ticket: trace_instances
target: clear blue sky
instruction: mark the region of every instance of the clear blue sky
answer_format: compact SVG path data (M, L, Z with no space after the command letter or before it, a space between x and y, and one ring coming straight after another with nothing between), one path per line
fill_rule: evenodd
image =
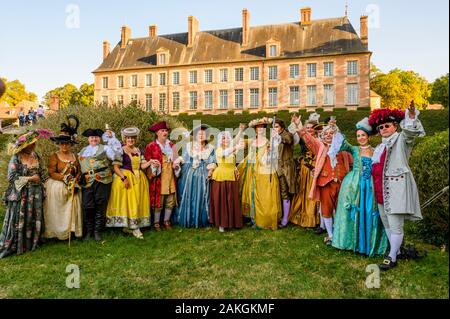
M241 26L241 9L246 8L250 10L251 26L299 21L299 7L312 6L312 18L317 19L343 16L348 2L348 15L355 29L359 32L359 16L367 13L372 25L369 29L369 49L373 51L372 62L385 72L395 67L418 72L430 82L449 71L449 7L448 0L409 1L403 0L358 0L326 0L304 1L280 0L228 0L224 1L188 0L139 1L135 0L119 1L87 1L83 0L61 1L52 0L32 1L16 0L12 1L0 0L0 76L10 80L18 79L41 98L47 91L70 82L78 86L85 82L93 82L92 72L102 61L102 40L110 40L112 48L120 39L120 29L125 23L132 28L132 37L147 37L149 24L157 24L159 34L181 33L187 31L187 17L192 14L198 18L200 30L211 30ZM79 7L79 28L71 28L76 22L71 4Z

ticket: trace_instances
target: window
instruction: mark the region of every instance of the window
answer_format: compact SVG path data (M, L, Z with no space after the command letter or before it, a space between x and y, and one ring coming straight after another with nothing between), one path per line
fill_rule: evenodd
M175 111L179 111L180 103L180 93L178 92L173 92L172 95L172 110Z
M173 75L173 85L179 85L180 83L180 73L178 72L174 72Z
M213 70L211 69L207 70L205 70L204 73L204 77L205 79L204 78L205 83L212 83L213 81Z
M357 75L358 73L358 61L347 61L347 75Z
M325 84L324 87L324 100L323 104L326 105L334 105L334 85L332 84Z
M190 98L190 109L193 110L197 109L198 98L197 97L197 92L195 91L191 91L193 92L189 92Z
M292 106L296 106L300 105L300 99L299 90L299 86L293 86L291 87L290 88L290 105Z
M108 104L108 96L102 96L102 103L106 105Z
M145 97L145 101L146 111L151 111L152 107L152 94L146 94Z
M159 82L160 86L162 86L166 85L166 74L164 73L160 73L159 76Z
M347 104L350 105L357 105L358 103L358 84L354 83L352 84L347 84Z
M204 92L205 98L205 109L212 109L213 105L213 91L206 91Z
M138 85L138 79L137 75L132 75L131 78L131 83L132 87L137 87Z
M332 62L324 62L324 76L334 76L334 63Z
M108 89L108 77L103 77L102 80L102 87L106 89L107 87Z
M228 91L226 90L220 90L220 108L222 109L224 109L228 108Z
M235 108L243 108L243 89L236 89L235 92Z
M166 93L160 93L159 96L159 110L160 112L164 112L166 107Z
M276 57L277 55L277 46L275 45L270 45L269 50L269 56L272 57Z
M228 82L228 69L221 69L220 72L220 81L223 82Z
M312 106L316 105L317 101L316 96L316 85L308 85L307 88L307 104L308 106Z
M117 84L118 88L123 88L124 86L124 80L123 76L118 76L117 80Z
M316 77L316 63L308 63L307 66L307 73L308 77Z
M250 76L251 80L259 80L259 67L251 67L250 70Z
M166 54L163 53L159 55L159 64L162 65L166 64Z
M299 77L299 65L297 64L293 64L295 65L290 65L290 78L293 79L298 79Z
M242 68L236 68L235 71L235 81L243 81L243 77L244 69Z
M118 95L117 98L117 102L118 106L123 106L124 104L124 96L122 95Z
M277 106L277 88L269 88L269 106Z
M136 94L131 94L130 97L130 103L135 104L136 104L138 99L138 95Z
M146 74L146 85L147 87L152 86L152 75L150 74Z
M255 108L259 107L259 89L257 88L254 88L250 89L250 106L251 108Z
M269 80L276 80L277 78L277 66L269 66Z
M197 71L195 70L193 71L189 71L189 83L194 84L198 83L197 82Z

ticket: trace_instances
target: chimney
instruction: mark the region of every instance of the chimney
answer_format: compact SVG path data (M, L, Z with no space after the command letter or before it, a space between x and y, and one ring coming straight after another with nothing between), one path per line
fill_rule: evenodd
M130 41L131 33L131 29L127 26L122 26L121 33L121 49L127 48L125 47L127 46L129 39Z
M368 49L368 16L361 16L360 19L360 37L363 45L365 49Z
M103 60L105 60L108 56L110 53L110 43L108 41L104 41L103 44Z
M56 95L52 95L51 98L50 104L49 106L50 110L54 110L55 111L59 109L59 97Z
M149 26L149 37L152 38L156 37L157 35L157 27L156 25L153 25Z
M301 25L307 25L311 24L311 8L309 7L303 7L305 8L301 8L300 12L301 16Z
M188 19L188 47L192 47L196 34L198 31L198 20L193 16L189 16Z
M242 10L242 46L244 47L248 45L249 33L250 26L249 25L250 15L247 9L246 8Z

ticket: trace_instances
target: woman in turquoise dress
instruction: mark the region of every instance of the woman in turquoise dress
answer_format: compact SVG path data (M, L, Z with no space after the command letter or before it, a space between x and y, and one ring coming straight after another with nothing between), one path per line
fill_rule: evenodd
M176 173L181 170L180 176L177 185L178 202L179 204L172 217L174 223L187 228L193 227L197 228L210 226L209 218L210 200L210 178L214 169L217 165L215 163L215 155L214 148L207 141L207 131L209 126L203 124L192 131L193 138L193 142L188 143L184 149L182 159L175 161Z
M329 152L331 158L334 158L338 151L346 151L352 154L354 161L353 169L347 174L342 183L340 190L337 207L334 219L334 234L332 244L333 247L344 250L352 250L361 254L371 256L384 254L386 250L388 241L380 218L375 199L373 184L371 173L372 166L371 157L373 153L373 149L369 144L369 136L373 133L366 117L355 125L357 129L356 133L359 146L351 146L341 133L336 134Z

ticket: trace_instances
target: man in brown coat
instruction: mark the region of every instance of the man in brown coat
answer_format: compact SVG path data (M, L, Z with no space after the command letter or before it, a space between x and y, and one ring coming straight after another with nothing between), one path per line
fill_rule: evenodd
M286 128L285 124L281 119L276 119L274 126L274 144L277 148L277 173L279 181L281 196L283 203L283 216L279 227L285 227L288 222L289 213L290 209L291 199L296 192L295 169L294 154L293 156L294 146L294 137Z

